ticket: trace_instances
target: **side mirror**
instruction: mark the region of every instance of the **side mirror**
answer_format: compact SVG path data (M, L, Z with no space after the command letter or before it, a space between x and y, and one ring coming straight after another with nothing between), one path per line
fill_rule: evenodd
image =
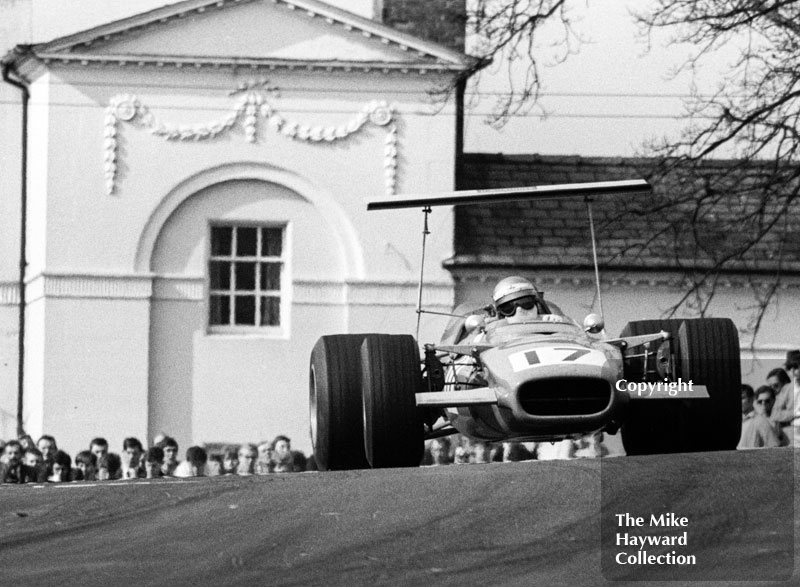
M583 322L584 331L593 334L599 333L603 330L605 326L603 318L597 314L592 313L586 316Z
M470 334L478 329L483 330L485 327L485 317L482 315L472 314L466 318L465 323L465 328L466 332Z

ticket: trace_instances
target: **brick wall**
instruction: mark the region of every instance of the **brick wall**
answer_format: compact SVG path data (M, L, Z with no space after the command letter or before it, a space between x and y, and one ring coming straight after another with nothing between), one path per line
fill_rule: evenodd
M741 194L727 198L713 197L714 203L703 208L699 217L693 202L660 211L656 209L658 197L673 192L686 193L687 184L708 197L708 187L694 178L672 174L654 181L655 196L601 197L593 205L600 264L608 268L631 270L683 270L710 266L758 226L742 225L740 230L730 231L730 223L755 206L762 206L766 220L786 201L785 197L770 198L764 207L757 198ZM586 205L581 199L529 201L488 205L460 206L456 208L455 257L446 263L453 269L460 267L556 267L564 269L584 269L592 266L591 242ZM487 154L465 154L457 182L460 190L639 178L654 175L654 161L645 159L594 158L542 156L510 156ZM764 272L777 270L777 239L774 235L753 248L742 258L726 265L730 271ZM790 203L788 237L784 239L782 270L787 273L800 273L800 201ZM709 169L729 169L732 162L710 162ZM715 191L725 188L715 184Z
M464 43L466 19L466 0L383 0L382 20L384 24L401 31L429 41L435 42L460 52L464 52Z

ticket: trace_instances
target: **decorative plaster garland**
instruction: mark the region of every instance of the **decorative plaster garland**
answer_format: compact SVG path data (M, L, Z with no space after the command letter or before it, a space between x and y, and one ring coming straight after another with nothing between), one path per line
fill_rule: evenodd
M255 89L260 86L270 91L275 88L265 88L265 82L251 82L240 86L230 94L244 94L227 115L215 121L204 124L178 125L160 122L135 95L124 94L112 97L105 111L104 126L104 161L106 194L112 195L116 188L117 163L119 155L117 137L119 122L137 123L151 133L167 140L194 141L209 140L231 130L238 120L242 119L242 124L247 142L255 143L257 139L257 122L259 117L266 119L270 128L288 138L308 142L333 142L341 140L361 130L367 122L387 128L383 157L385 192L389 195L394 195L396 186L398 132L393 108L384 101L370 101L347 123L335 126L311 126L288 120L274 110L264 97L264 91Z

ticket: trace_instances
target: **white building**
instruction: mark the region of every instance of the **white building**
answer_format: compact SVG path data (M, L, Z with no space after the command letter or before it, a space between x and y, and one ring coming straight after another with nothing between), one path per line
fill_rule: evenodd
M299 448L308 450L308 357L320 334L359 331L414 332L422 216L418 211L366 213L365 199L385 194L453 190L456 122L454 101L437 102L429 92L449 83L471 63L466 55L399 32L378 22L313 0L189 0L15 51L8 59L11 75L29 86L24 347L24 425L29 434L51 433L69 451L81 450L95 434L105 436L115 448L128 436L150 438L163 430L181 443L256 441L287 433ZM3 362L0 380L1 438L15 435L19 286L20 182L7 177L2 186L0 301ZM426 267L426 305L447 310L453 302L453 282L438 262ZM19 163L21 108L5 108L3 157L12 169ZM440 238L430 241L430 259L451 257L452 212L437 209L431 221ZM441 320L423 320L422 334L430 339L440 331ZM6 84L3 95L18 103L20 94Z

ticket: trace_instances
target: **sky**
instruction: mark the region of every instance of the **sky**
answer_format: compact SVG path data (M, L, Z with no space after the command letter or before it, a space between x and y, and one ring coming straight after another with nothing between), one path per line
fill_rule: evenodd
M671 74L689 52L689 47L666 47L666 37L656 39L649 52L637 31L630 13L631 8L641 9L649 0L574 0L572 14L583 41L576 53L570 55L565 62L556 64L557 50L550 45L551 38L544 38L538 47L542 58L542 93L540 103L529 112L511 118L501 130L487 124L496 95L504 90L504 75L498 66L491 67L481 78L479 86L472 86L465 125L465 150L469 152L598 156L636 156L646 141L677 132L684 122L685 104L691 83L699 84L701 90L711 91L721 80L720 73L730 55L718 54L714 63L693 79L685 75L674 78ZM171 3L162 0L0 0L0 39L3 51L20 42L41 42ZM372 0L328 0L342 7L364 12L371 4Z
M489 68L492 75L482 79L479 88L481 100L467 117L466 140L467 151L597 156L634 156L640 154L644 142L676 133L686 121L685 103L694 84L701 93L713 92L723 79L721 73L733 59L733 52L720 50L697 73L676 75L676 70L692 52L692 46L669 46L666 32L652 39L650 49L635 24L630 10L646 7L649 0L575 0L573 13L576 29L584 41L562 62L558 61L564 49L553 47L554 35L546 36L539 44L542 84L540 102L529 113L513 117L500 132L487 129L488 114L492 111L493 92L500 92L507 86L499 63Z

